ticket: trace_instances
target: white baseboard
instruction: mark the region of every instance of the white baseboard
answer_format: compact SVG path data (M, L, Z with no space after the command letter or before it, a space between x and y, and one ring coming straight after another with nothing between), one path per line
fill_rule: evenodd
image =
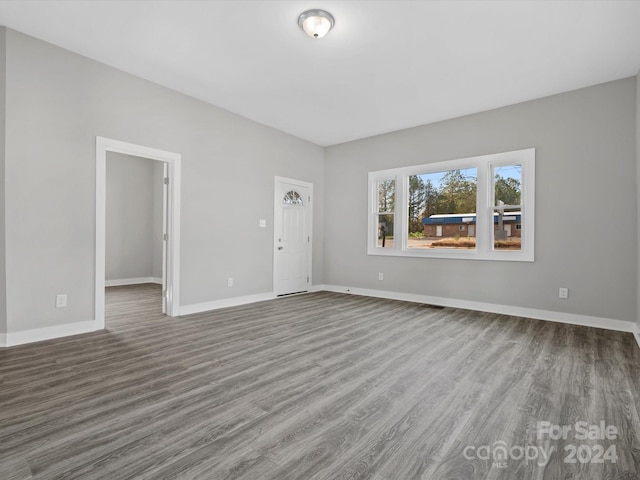
M331 285L320 284L311 287L310 292L326 291L390 299L487 312L563 323L628 332L632 332L640 348L640 328L633 322L611 319L520 307L414 294ZM8 333L0 333L0 347L7 347L57 338L96 331L95 322L92 320ZM202 312L274 299L276 295L272 293L264 293L181 306L179 315L188 315ZM143 283L150 283L148 279L144 279Z
M162 278L154 277L141 277L137 278L120 279L112 280L105 280L105 286L107 287L118 286L133 285L149 283L162 284Z
M633 332L635 339L639 347L640 347L640 328L637 324Z
M0 345L7 347L35 342L63 337L73 335L92 332L96 330L95 325L95 320L58 325L47 327L20 331L3 334L4 340ZM0 336L0 343L2 340L2 336Z
M318 291L322 290L339 293L344 293L413 302L446 307L450 307L529 318L592 327L634 333L640 343L635 322L560 312L505 305L480 302L449 298L396 292L331 285L317 285L312 291Z
M257 294L218 300L188 305L180 305L180 315L186 315L214 310L224 308L248 304L263 301L270 300L276 298L276 295L272 293L264 293L260 294Z
M329 291L333 291L329 289L332 286L321 284L317 285L312 285L310 289L309 288L309 292Z

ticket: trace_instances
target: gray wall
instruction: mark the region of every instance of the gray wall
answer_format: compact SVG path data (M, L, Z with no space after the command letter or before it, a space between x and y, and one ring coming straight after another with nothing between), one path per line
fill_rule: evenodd
M6 150L7 312L10 332L94 319L95 197L95 135L182 153L181 304L185 305L272 291L273 187L276 174L311 182L315 186L313 283L323 283L323 148L304 141L20 33L7 29L6 116ZM68 308L55 309L55 293L68 293ZM227 276L234 275L234 287L226 287ZM258 228L259 218L267 218L267 228Z
M0 29L0 113L0 149L0 335L7 332L6 290L6 264L5 260L6 256L5 229L5 149L6 145L5 140L5 114L6 95L5 84L6 34L4 29Z
M638 245L636 195L636 78L630 78L495 110L327 148L325 168L325 282L329 284L427 295L635 321L636 311ZM367 172L383 169L520 149L536 147L536 243L535 262L530 263L367 256ZM569 300L558 299L558 287L570 288ZM384 272L384 282L377 279L377 272Z
M152 183L153 187L153 213L152 226L153 238L152 242L151 277L162 279L162 265L163 261L162 257L163 247L163 217L164 213L163 202L163 194L164 162L153 161Z
M3 196L4 231L0 231L0 262L6 258L6 298L0 293L0 333L6 313L6 332L94 319L95 193L95 135L99 135L183 154L181 301L184 305L272 291L273 177L279 174L315 184L313 282L422 294L628 320L637 319L638 265L637 151L637 81L632 78L474 115L323 149L317 146L30 37L6 29L5 71L0 80L5 83L5 132ZM366 255L367 171L525 148L537 148L536 262L528 263L377 257ZM55 293L69 294L67 309L55 309ZM558 300L558 286L570 287L570 299ZM259 218L267 218L268 229L258 228ZM235 278L234 288L225 286L229 275ZM386 274L383 282L376 280L379 270Z
M640 71L636 79L636 154L637 180L636 180L638 191L638 211L637 215L638 223L638 266L637 270L639 275L638 280L638 289L636 297L638 302L637 317L638 324L640 327Z
M154 160L116 153L108 151L106 166L106 231L105 254L105 272L106 280L122 280L146 277L162 277L162 216L163 208L162 175L158 176L157 171L162 172L162 163Z

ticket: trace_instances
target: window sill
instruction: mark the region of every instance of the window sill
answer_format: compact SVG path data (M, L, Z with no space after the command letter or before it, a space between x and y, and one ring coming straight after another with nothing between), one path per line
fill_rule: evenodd
M518 251L503 251L479 252L478 250L434 249L406 249L402 250L375 248L369 248L367 254L373 256L389 256L400 257L423 258L452 259L480 260L487 261L529 262L534 262L534 256L528 252Z

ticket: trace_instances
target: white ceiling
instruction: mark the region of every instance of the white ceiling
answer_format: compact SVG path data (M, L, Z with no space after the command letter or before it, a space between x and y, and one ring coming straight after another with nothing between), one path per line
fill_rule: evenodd
M12 1L0 1L1 24L187 94L320 145L325 146L503 106L637 74L640 68L640 1L282 1ZM297 16L308 8L323 8L335 15L336 27L322 40L309 39L297 26Z

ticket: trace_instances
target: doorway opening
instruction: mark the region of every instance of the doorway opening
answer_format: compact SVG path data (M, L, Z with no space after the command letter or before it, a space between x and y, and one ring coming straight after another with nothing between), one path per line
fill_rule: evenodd
M166 251L164 239L166 235L168 205L167 186L165 182L167 166L165 162L108 151L106 166L106 205L105 284L107 288L105 295L105 320L108 327L113 303L113 296L123 296L124 304L137 308L143 303L148 304L149 300L142 293L148 290L157 290L155 303L146 307L166 315L166 302L162 293L165 289L166 281ZM126 311L119 313L126 320Z
M162 218L156 221L162 223L161 251L151 256L161 257L162 264L161 273L156 267L156 274L127 281L134 283L162 283L161 296L163 313L173 317L179 316L179 256L180 234L180 169L181 155L174 153L102 137L97 137L96 142L96 263L95 294L95 319L96 329L103 329L105 325L106 249L107 161L107 154L111 153L140 158L154 160L154 169L162 174ZM117 284L117 279L112 279L111 285ZM160 272L160 277L154 276Z

